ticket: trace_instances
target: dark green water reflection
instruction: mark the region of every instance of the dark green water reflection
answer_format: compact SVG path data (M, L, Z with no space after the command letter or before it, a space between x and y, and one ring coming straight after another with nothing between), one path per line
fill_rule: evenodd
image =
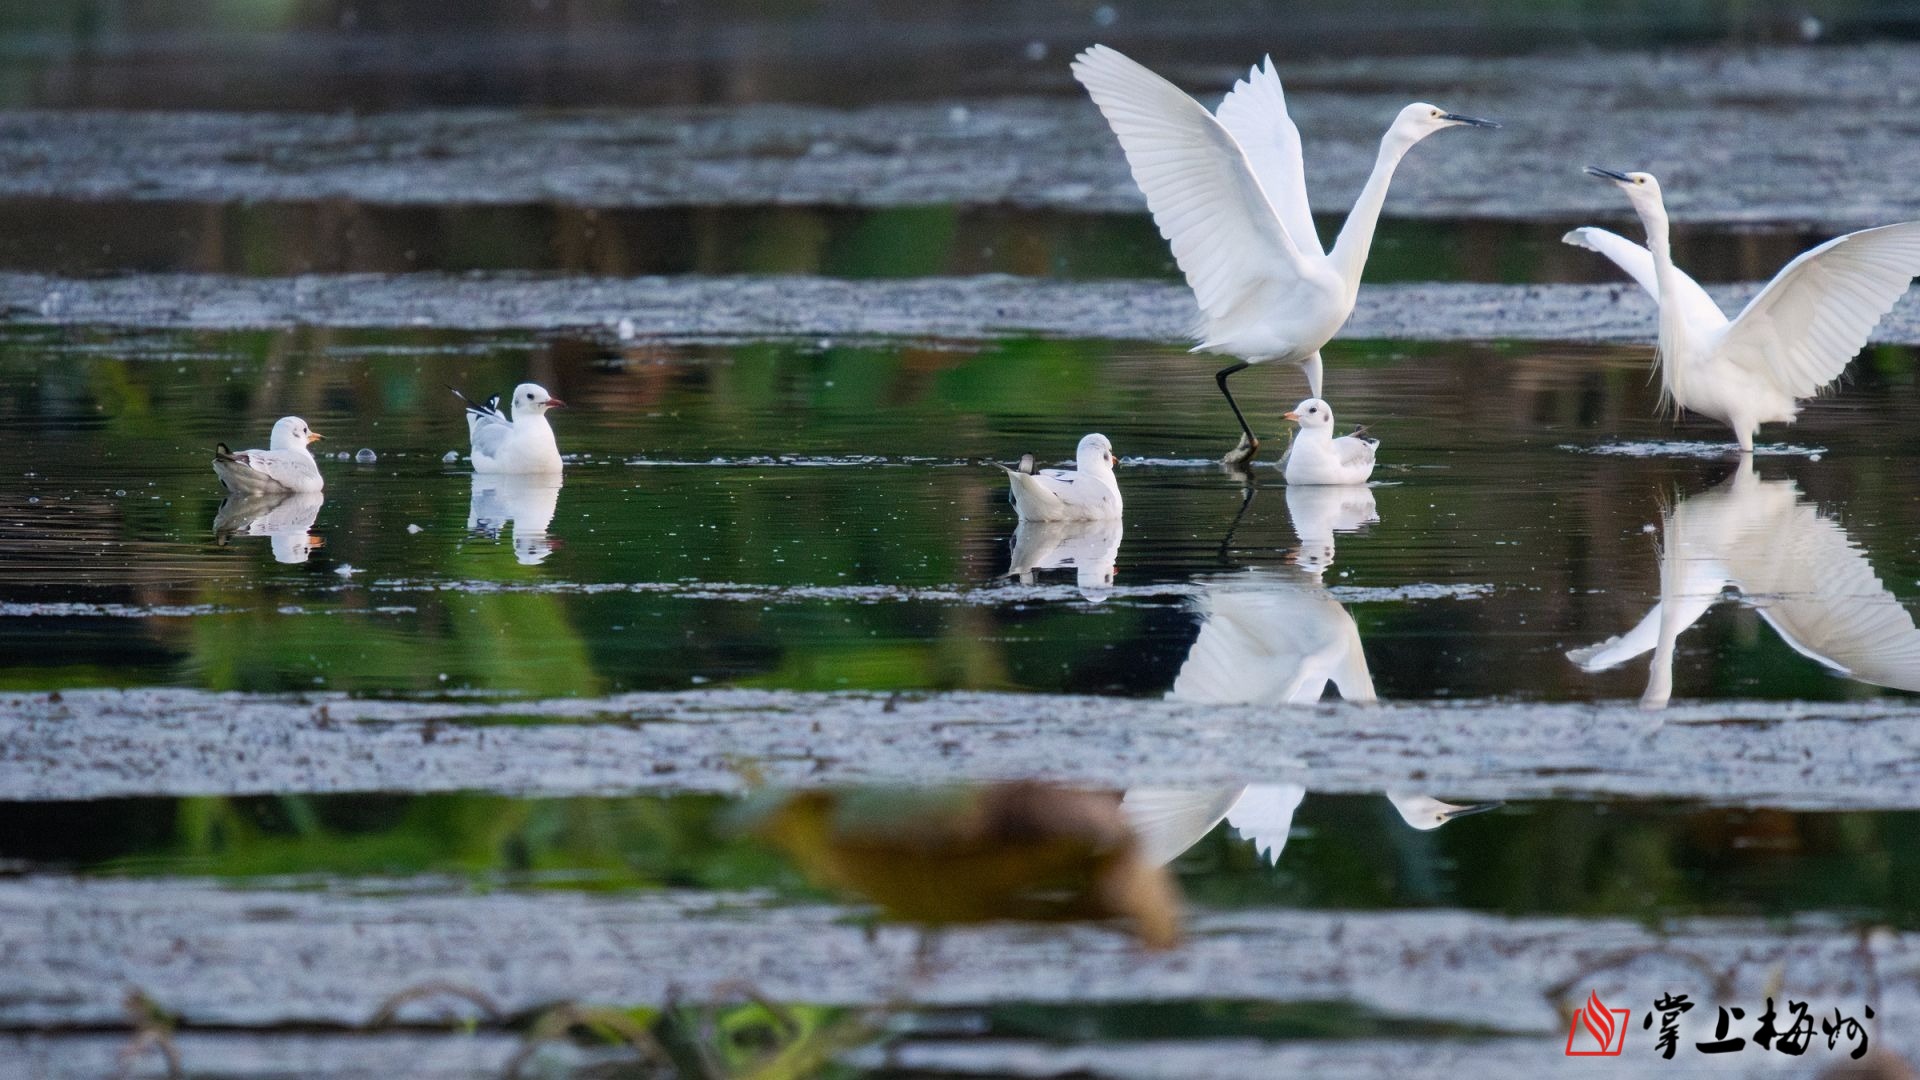
M1649 919L1696 914L1782 915L1821 910L1899 926L1920 922L1920 828L1911 812L1813 813L1721 809L1674 803L1523 802L1424 832L1408 828L1383 797L1307 795L1277 860L1271 862L1229 825L1215 827L1172 864L1191 902L1210 908L1275 907L1322 909L1454 908L1521 914L1614 915ZM213 876L241 881L297 875L368 879L421 874L451 875L484 887L766 889L791 898L820 897L777 854L732 831L728 799L699 795L605 799L528 800L478 794L365 795L106 800L101 802L0 804L0 858L15 867L140 876Z

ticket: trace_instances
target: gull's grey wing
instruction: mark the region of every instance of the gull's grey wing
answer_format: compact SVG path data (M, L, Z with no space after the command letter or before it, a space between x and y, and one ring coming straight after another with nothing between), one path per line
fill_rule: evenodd
M498 456L512 430L512 421L500 411L498 394L491 397L484 403L476 404L457 389L448 387L466 406L465 410L473 452L490 457Z

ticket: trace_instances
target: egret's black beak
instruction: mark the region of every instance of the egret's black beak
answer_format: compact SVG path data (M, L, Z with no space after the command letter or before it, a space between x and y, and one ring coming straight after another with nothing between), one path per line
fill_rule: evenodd
M1484 128L1496 129L1502 127L1497 121L1452 113L1446 113L1441 116L1442 120L1453 123Z
M1623 173L1588 165L1584 170L1586 174L1620 183L1632 183L1631 178Z
M1505 805L1503 801L1494 801L1485 803L1473 804L1449 811L1441 816L1443 821L1450 822L1459 818L1487 812L1501 808Z

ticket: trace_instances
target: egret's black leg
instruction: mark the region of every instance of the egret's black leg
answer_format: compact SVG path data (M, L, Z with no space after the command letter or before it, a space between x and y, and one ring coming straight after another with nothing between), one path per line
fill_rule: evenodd
M1241 361L1219 371L1216 375L1216 383L1233 412L1245 436L1250 443L1257 445L1257 441L1227 386L1228 377L1250 366L1247 362Z
M1222 460L1229 465L1243 465L1252 460L1259 447L1259 440L1255 437L1227 386L1227 377L1251 365L1242 360L1216 373L1216 383L1233 412L1243 432L1243 437L1238 446Z

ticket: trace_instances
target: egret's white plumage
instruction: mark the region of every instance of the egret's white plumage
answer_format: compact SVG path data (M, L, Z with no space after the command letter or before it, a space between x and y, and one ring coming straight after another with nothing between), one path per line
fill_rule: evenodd
M1761 423L1794 422L1801 399L1812 396L1839 376L1920 271L1920 221L1863 230L1835 238L1795 258L1730 321L1706 292L1671 261L1668 219L1658 182L1652 175L1588 168L1588 173L1614 182L1626 192L1648 235L1645 248L1600 228L1584 227L1565 234L1565 242L1602 253L1631 276L1659 303L1658 363L1665 401L1715 419L1732 427L1743 453L1751 453L1754 435Z
M213 525L218 542L224 545L234 536L268 536L275 561L285 564L306 563L312 551L323 546L323 539L310 531L324 502L324 496L320 491L302 492L277 491L257 493L231 492L219 507Z
M1118 517L1084 521L1022 521L1015 531L1008 574L1026 584L1033 584L1036 571L1059 568L1073 568L1077 586L1088 600L1097 602L1104 599L1115 582L1117 557L1124 530L1122 520Z
M509 406L510 417L501 411L498 396L478 405L455 389L454 394L465 402L472 449L471 460L476 473L530 474L562 472L563 464L552 429L545 415L549 409L565 405L537 383L522 383L515 387Z
M1121 518L1124 503L1113 471L1117 461L1107 436L1096 433L1083 437L1077 447L1075 471L1052 469L1031 472L1000 466L1008 475L1013 501L1022 521L1083 521Z
M1384 794L1406 824L1421 831L1430 831L1458 818L1497 809L1505 805L1499 801L1473 804L1451 804L1426 795L1389 791Z
M1166 698L1203 705L1311 705L1319 701L1330 681L1348 702L1373 702L1376 698L1355 621L1316 581L1292 573L1259 572L1208 579L1195 607L1202 617L1201 630ZM1287 841L1295 811L1307 792L1299 783L1271 783L1211 788L1136 787L1126 790L1121 803L1149 861L1165 864L1200 840L1223 820L1251 842L1266 861L1276 863ZM1408 825L1424 830L1499 804L1456 805L1419 795L1390 792L1386 795Z
M214 470L226 487L235 493L252 494L322 491L325 482L309 447L310 443L323 438L298 417L288 416L277 421L272 430L268 449L232 452L223 444L217 445L213 463Z
M1201 629L1168 694L1168 699L1206 704L1296 705L1318 703L1330 683L1337 687L1342 698L1351 702L1373 702L1375 694L1357 626L1347 610L1313 578L1290 572L1282 573L1254 572L1207 579L1194 607L1201 617Z
M1672 695L1674 655L1679 635L1722 600L1728 587L1735 589L1794 650L1845 676L1872 684L1920 692L1920 634L1911 615L1878 578L1867 558L1835 520L1802 498L1792 481L1762 481L1754 474L1751 456L1743 456L1735 474L1718 488L1683 500L1664 516L1658 602L1633 629L1599 644L1569 651L1568 657L1590 673L1610 669L1652 650L1653 655L1643 707L1664 708Z
M1395 169L1409 148L1434 132L1457 125L1498 126L1420 102L1403 108L1382 139L1373 170L1330 252L1321 249L1306 192L1301 144L1270 57L1239 81L1213 114L1179 88L1117 51L1098 44L1078 55L1071 68L1115 132L1160 232L1168 241L1200 308L1197 349L1241 358L1215 376L1242 429L1243 443L1228 460L1249 460L1259 444L1226 386L1227 377L1248 365L1278 360L1304 367L1312 395L1321 395L1321 349L1345 323L1354 305L1373 234Z
M497 541L504 529L511 527L515 560L525 566L542 563L559 544L547 534L556 510L563 479L558 474L486 475L476 472L472 479L468 530Z
M1361 485L1369 479L1373 470L1378 441L1364 436L1361 432L1336 438L1333 434L1334 419L1331 407L1319 398L1309 398L1283 417L1299 424L1299 431L1288 451L1283 472L1288 485Z
M1270 865L1277 864L1289 836L1295 812L1307 793L1300 784L1256 784L1252 785L1202 789L1143 787L1127 789L1120 805L1140 845L1141 857L1154 865L1166 865L1211 832L1222 820L1255 845L1257 854Z

